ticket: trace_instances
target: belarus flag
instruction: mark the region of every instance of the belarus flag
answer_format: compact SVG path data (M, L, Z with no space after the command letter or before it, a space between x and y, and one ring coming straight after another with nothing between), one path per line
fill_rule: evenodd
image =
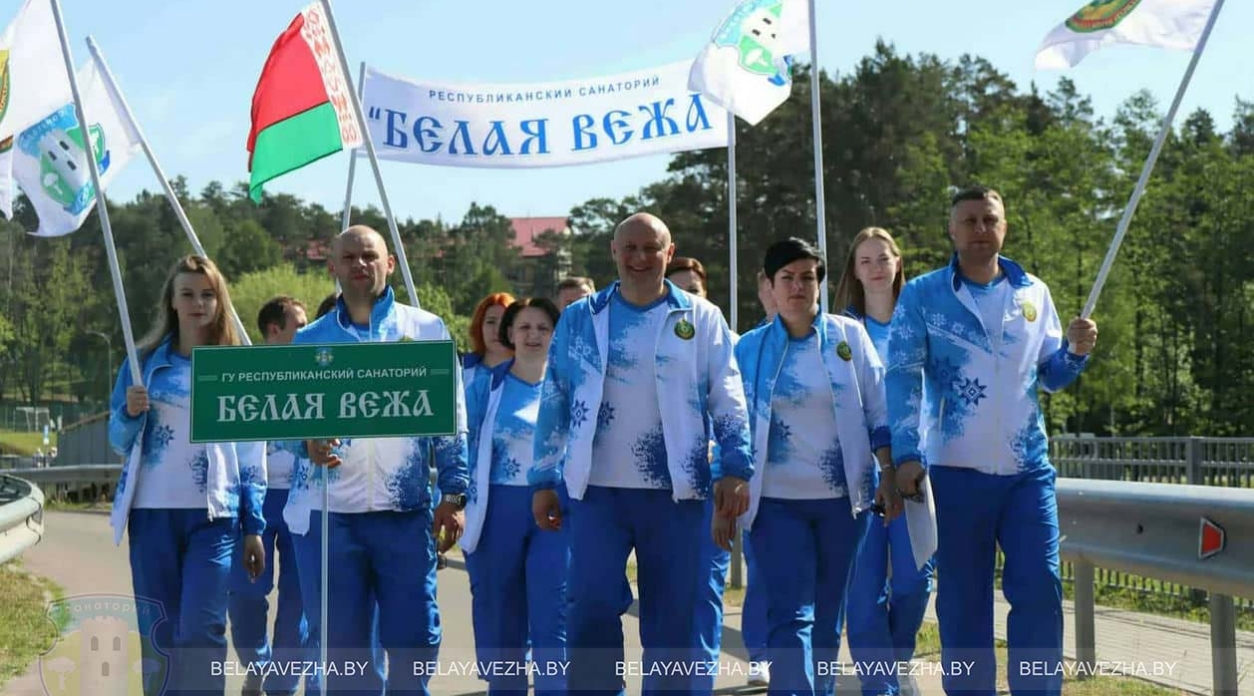
M253 97L251 130L248 139L250 182L250 198L260 203L263 183L341 150L362 145L362 128L351 103L351 87L338 55L327 17L319 3L313 3L300 12L273 45Z

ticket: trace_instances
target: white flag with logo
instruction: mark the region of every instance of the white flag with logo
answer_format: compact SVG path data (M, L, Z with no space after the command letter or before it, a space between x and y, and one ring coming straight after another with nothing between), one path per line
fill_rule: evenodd
M39 227L34 235L49 237L66 235L78 230L95 206L96 197L87 163L86 138L90 138L102 186L107 190L109 183L141 148L139 137L125 116L119 100L104 79L93 58L76 74L89 125L86 129L80 124L72 101L57 108L20 134L13 147L13 176L33 206L39 219Z
M1039 69L1067 69L1080 63L1088 54L1107 46L1121 44L1139 45L1189 51L1195 50L1217 0L1097 0L1086 5L1049 33L1038 50L1034 66Z
M806 0L742 0L715 31L710 41L694 61L688 87L754 126L790 97L792 83L791 70L794 56L809 51L809 10Z

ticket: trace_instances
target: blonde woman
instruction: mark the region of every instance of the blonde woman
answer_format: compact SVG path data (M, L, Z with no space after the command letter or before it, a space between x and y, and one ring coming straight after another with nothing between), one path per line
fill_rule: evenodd
M231 305L225 281L213 262L199 255L180 258L166 278L155 328L137 349L143 383L133 385L129 361L122 363L111 400L110 444L117 453L127 457L115 497L112 520L117 544L126 529L136 604L155 603L155 608L138 612L144 659L157 659L156 649L170 656L169 690L224 693L223 671L211 668L227 659L225 631L231 572L238 534L244 533L242 562L252 580L266 567L261 535L264 530L263 504L266 492L265 442L193 444L190 440L191 353L198 346L240 345L241 341L230 318Z

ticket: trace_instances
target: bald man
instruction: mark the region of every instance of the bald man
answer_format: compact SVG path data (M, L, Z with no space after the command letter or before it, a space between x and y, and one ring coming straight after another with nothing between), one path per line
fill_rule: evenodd
M733 353L733 337L719 309L705 299L684 292L663 277L675 251L666 225L655 216L637 213L616 228L610 250L620 276L610 287L572 303L554 331L536 431L534 464L529 474L537 525L556 530L568 522L571 543L570 596L567 639L570 653L569 690L619 692L624 688L616 666L623 660L622 626L619 611L628 555L635 551L645 672L643 693L710 691L673 670L698 658L694 617L698 587L709 568L701 564L702 534L711 534L702 512L711 498L718 514L733 518L748 509L748 481L753 473L745 399ZM719 444L721 478L714 482L708 446L712 438Z
M378 601L378 637L387 655L387 694L429 694L427 670L411 668L437 660L441 631L436 600L437 534L443 533L440 553L453 546L462 532L468 475L465 407L458 368L455 410L456 436L445 437L374 438L286 443L320 469L303 486L293 485L285 515L290 528L305 539L296 549L302 577L321 572L317 541L323 515L321 481L329 479L329 615L326 619L329 658L334 666L371 661L371 624ZM452 340L443 320L430 313L398 302L386 280L396 266L383 238L370 227L352 226L335 239L327 266L343 290L333 309L296 334L293 344ZM351 690L355 693L382 693L381 666L373 664L359 675L329 670L325 680L328 691ZM442 497L434 510L428 475L433 453Z

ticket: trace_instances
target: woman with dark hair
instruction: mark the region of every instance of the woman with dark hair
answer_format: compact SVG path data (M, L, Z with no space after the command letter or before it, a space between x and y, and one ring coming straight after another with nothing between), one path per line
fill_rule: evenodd
M845 595L858 548L865 536L873 508L882 509L890 519L900 514L901 502L895 491L873 493L873 455L884 466L891 466L883 367L862 324L849 318L819 312L819 289L826 272L823 256L808 243L795 237L769 246L763 264L778 311L774 321L745 333L736 345L735 356L741 368L757 461L750 485L750 505L740 524L748 530L766 593L771 693L822 694L832 689L831 676L816 676L816 664L837 661Z
M467 491L466 526L461 541L471 582L473 627L479 660L485 664L511 665L510 670L494 670L485 677L492 693L527 693L527 673L535 673L535 694L560 694L567 690L562 665L566 659L566 579L569 562L568 531L548 532L537 527L532 512L532 494L526 475L531 467L534 435L549 347L560 313L550 299L528 298L515 301L505 310L500 323L500 343L515 354L468 387L467 412L470 431L470 486ZM533 651L534 670L512 668L524 664L529 643Z
M178 260L166 278L153 331L136 347L143 383L133 384L129 358L121 366L111 400L109 439L112 450L127 458L116 490L111 520L117 544L125 531L129 540L129 557L135 598L156 602L162 611L140 613L139 626L144 659L157 659L157 651L169 656L171 691L222 694L226 678L211 666L225 661L228 594L237 538L242 531L242 562L249 577L255 580L265 567L263 506L266 488L265 442L191 442L191 356L195 347L240 345L241 339L230 317L234 314L224 278L212 260L192 255Z

